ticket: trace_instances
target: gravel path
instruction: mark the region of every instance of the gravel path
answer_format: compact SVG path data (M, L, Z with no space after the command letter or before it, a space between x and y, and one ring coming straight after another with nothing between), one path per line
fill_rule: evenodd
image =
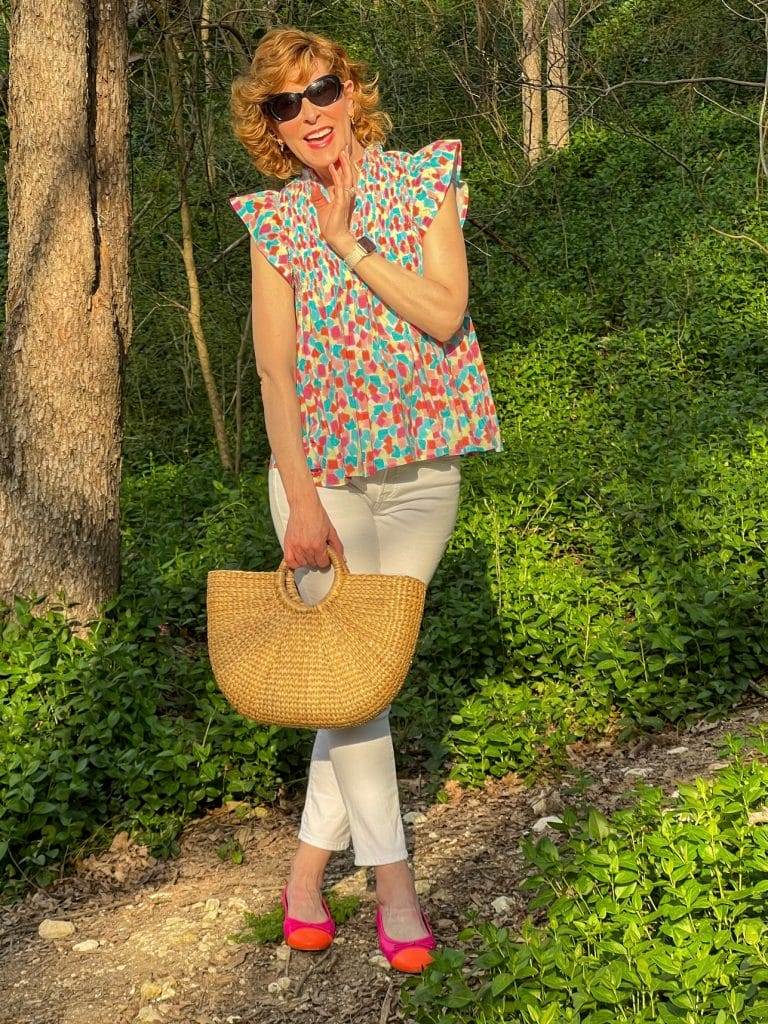
M181 854L172 861L158 862L121 833L109 852L78 864L73 874L47 890L32 893L14 906L0 908L0 1024L127 1024L140 1021L173 1024L294 1024L295 1019L376 1024L404 1019L397 1002L402 976L382 965L376 942L371 871L355 868L349 850L333 857L326 882L338 892L355 892L363 901L357 913L339 929L337 940L325 954L297 953L285 947L234 944L228 937L243 927L243 909L259 913L275 908L294 846L300 807L296 804L270 809L228 805L190 824L181 838ZM466 907L476 907L484 917L516 925L527 913L517 884L525 869L518 847L521 835L546 829L544 819L571 804L598 806L605 814L629 803L638 778L672 792L680 781L712 773L722 766L720 744L725 733L748 736L756 724L767 720L768 701L752 694L719 723L698 723L685 732L673 729L620 748L610 739L569 747L571 767L564 775L526 788L514 773L472 792L449 786L452 802L427 805L419 778L401 779L401 794L419 890L440 942L452 945ZM216 850L236 838L246 854L241 865L221 860ZM69 921L68 936L44 939L38 931L43 920ZM269 983L284 977L282 992L269 992Z

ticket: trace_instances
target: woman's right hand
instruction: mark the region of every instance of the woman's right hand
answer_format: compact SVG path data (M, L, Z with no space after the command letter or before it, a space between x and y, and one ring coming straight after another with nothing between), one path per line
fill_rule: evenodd
M290 508L283 544L284 559L289 568L294 569L304 566L312 568L325 568L331 563L326 549L329 545L336 551L340 558L344 557L343 545L324 507L319 500L311 504L294 506Z

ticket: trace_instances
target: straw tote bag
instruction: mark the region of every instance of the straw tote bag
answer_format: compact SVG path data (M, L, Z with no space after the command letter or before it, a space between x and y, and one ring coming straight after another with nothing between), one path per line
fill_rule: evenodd
M207 645L215 681L231 705L241 714L262 723L307 728L338 728L362 724L374 718L398 693L410 668L422 619L426 589L424 581L407 575L350 573L345 560L330 546L326 548L335 573L329 592L316 605L305 604L299 593L292 570L283 559L276 571L209 570L207 577Z

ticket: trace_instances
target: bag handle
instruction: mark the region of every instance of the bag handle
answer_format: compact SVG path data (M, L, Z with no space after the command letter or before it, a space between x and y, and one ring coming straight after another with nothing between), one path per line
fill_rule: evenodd
M295 583L294 569L287 565L285 558L282 559L275 573L278 594L285 604L292 609L307 612L312 612L335 599L343 583L343 577L350 573L345 559L340 557L332 546L326 544L326 549L334 571L334 578L328 592L317 604L309 605L302 598Z

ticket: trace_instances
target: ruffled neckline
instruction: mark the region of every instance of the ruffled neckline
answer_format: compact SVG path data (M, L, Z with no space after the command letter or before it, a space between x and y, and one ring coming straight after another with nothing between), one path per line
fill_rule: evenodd
M361 160L360 173L362 177L367 170L369 165L379 156L382 150L382 144L379 142L374 142L363 148ZM322 192L328 197L328 188L322 181L317 173L309 165L304 165L301 172L300 179L303 182L316 182L320 187Z

